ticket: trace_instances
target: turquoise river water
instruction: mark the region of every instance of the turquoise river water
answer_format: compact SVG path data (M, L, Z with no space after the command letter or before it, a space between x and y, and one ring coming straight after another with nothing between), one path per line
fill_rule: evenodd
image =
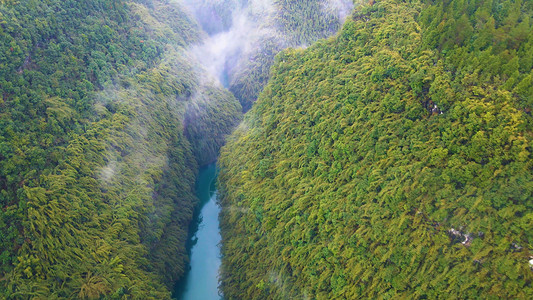
M216 174L216 165L213 163L200 169L196 187L196 191L197 195L200 200L200 213L196 215L191 227L192 238L190 242L190 269L185 276L184 279L177 283L174 293L174 298L181 300L217 300L223 298L219 295L218 286L218 273L221 262L219 244L221 240L218 216L220 208L216 202L217 195L215 186Z

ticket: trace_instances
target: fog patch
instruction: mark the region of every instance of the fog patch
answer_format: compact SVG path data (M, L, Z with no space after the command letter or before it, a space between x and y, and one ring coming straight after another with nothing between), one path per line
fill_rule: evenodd
M306 44L301 44L295 47L294 48L294 49L299 50L304 50L308 48L308 45Z
M112 160L104 167L99 171L99 180L105 184L109 184L112 180L116 172L117 166L116 160Z
M229 72L237 62L240 56L244 53L250 51L252 44L251 38L256 31L255 26L245 15L238 15L234 20L233 25L229 31L219 33L205 40L203 44L194 46L190 51L201 65L203 66L210 76L222 85L227 86L228 80Z
M230 213L237 214L237 213L244 214L248 214L250 213L250 209L246 207L242 207L234 205L229 206L225 207L222 208Z
M249 131L250 127L250 121L246 118L241 121L241 122L238 126L236 130L238 130L240 132L245 132Z
M282 271L276 272L271 270L268 274L268 279L269 283L275 286L280 292L281 296L285 298L289 298L289 293L287 292L291 290L289 287L289 279Z
M184 5L192 10L197 18L200 24L208 22L214 15L205 16L199 15L198 10L204 9L211 10L218 8L221 2L225 3L227 7L233 9L226 18L229 20L220 24L218 28L209 30L213 33L200 44L192 46L188 51L195 59L207 72L211 79L215 80L220 86L228 87L231 80L232 74L236 73L242 64L243 59L249 57L260 49L260 42L270 36L275 35L275 30L271 29L264 25L268 19L272 19L275 12L274 6L271 1L250 1L247 5L234 1L208 0L192 3L186 0ZM219 16L215 18L223 18Z
M231 27L232 21L231 17L233 12L234 11L241 6L241 1L237 0L178 0L178 1L187 13L193 18L204 31L211 35L224 31Z
M277 11L273 2L268 0L252 0L249 5L250 12L254 15L259 14L257 15L270 16L276 12Z

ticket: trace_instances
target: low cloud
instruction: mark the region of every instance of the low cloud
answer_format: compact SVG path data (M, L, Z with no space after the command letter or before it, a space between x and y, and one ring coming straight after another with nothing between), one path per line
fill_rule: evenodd
M107 165L100 170L99 175L99 179L104 183L108 184L111 182L115 175L117 166L116 165L116 161L110 161Z
M211 33L203 42L190 48L188 52L200 63L210 76L224 86L228 87L231 75L235 73L240 61L244 58L249 57L258 47L261 40L276 33L274 30L264 26L265 22L275 11L274 6L271 1L263 1L255 0L244 4L239 1L206 0L200 1L184 0L184 5L195 17L200 25L204 24L204 30ZM205 24L216 24L217 28L205 28ZM223 11L229 7L232 11Z

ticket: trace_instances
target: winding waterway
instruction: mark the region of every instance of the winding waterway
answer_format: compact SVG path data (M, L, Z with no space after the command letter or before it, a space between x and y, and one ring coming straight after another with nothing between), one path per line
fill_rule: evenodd
M219 245L221 238L219 230L219 224L218 215L220 211L220 207L216 202L217 195L215 186L216 174L216 165L213 163L200 169L196 187L196 193L200 201L200 213L195 215L195 219L191 225L191 233L197 232L192 237L190 243L190 269L185 276L184 279L177 283L174 292L174 299L191 300L212 300L221 299L218 289L218 273L221 262Z
M187 50L205 70L210 80L214 79L227 90L233 73L237 73L238 69L247 66L240 61L252 58L251 53L260 49L260 41L276 34L275 26L264 26L272 12L272 2L263 0L244 1L216 0L181 0L184 6L208 35L201 43ZM218 274L221 261L219 244L221 240L218 217L220 209L216 202L217 193L215 188L216 170L216 165L212 164L201 168L199 175L196 188L197 195L200 200L200 212L194 216L190 231L192 238L188 247L190 254L190 269L185 275L184 279L177 283L173 295L175 299L192 300L212 300L221 299L218 288ZM339 13L339 18L344 19L342 12L349 12L353 6L351 0L328 0L326 5Z

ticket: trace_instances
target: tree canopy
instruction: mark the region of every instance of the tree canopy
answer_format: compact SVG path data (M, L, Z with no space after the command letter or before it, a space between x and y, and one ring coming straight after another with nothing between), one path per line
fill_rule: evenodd
M219 182L223 256L221 285L227 299L283 299L302 298L325 299L388 298L532 298L533 270L528 262L533 250L533 144L531 108L533 103L533 5L531 1L475 0L423 1L382 0L365 2L354 11L336 37L319 41L306 49L288 49L277 55L269 83L221 153Z
M186 241L189 223L195 206L194 183L198 166L214 159L223 138L239 120L241 107L232 95L201 79L202 75L188 58L184 48L200 39L201 31L178 6L167 1L94 1L23 0L0 2L0 151L0 298L19 299L91 298L118 298L161 299L170 298L169 286L184 273L187 263Z

